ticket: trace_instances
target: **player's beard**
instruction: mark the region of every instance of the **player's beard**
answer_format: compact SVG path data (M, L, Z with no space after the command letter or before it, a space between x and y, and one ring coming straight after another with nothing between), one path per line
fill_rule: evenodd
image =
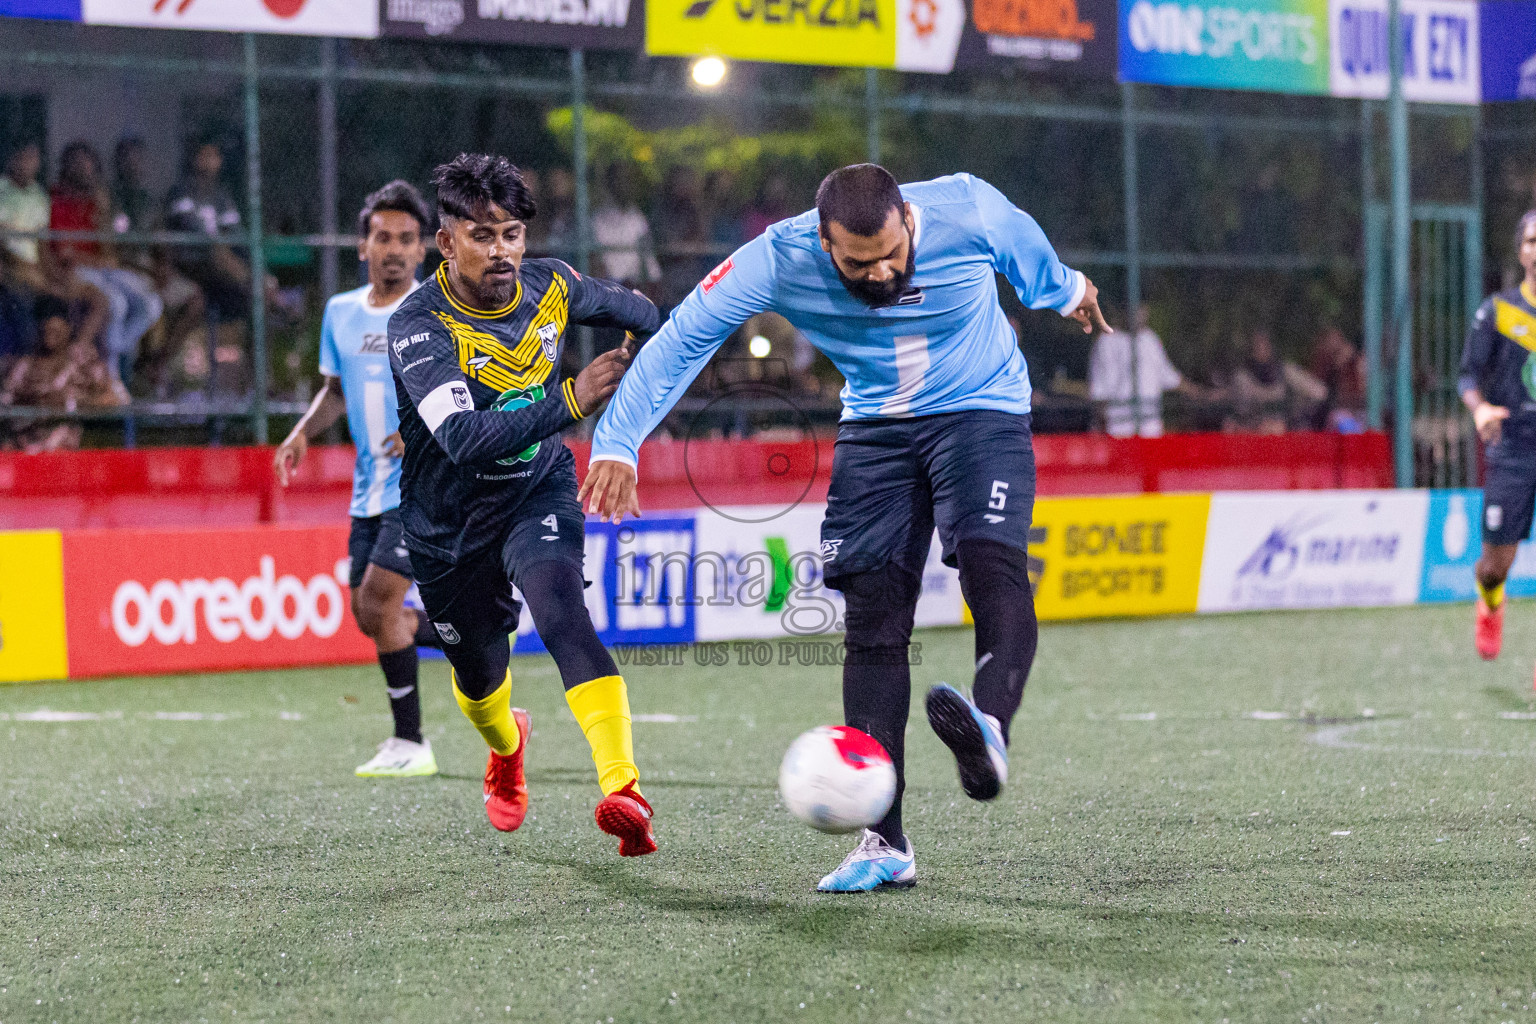
M909 250L908 259L903 270L884 282L851 279L843 273L834 260L833 265L839 279L850 294L871 308L877 308L893 304L909 287L915 274L915 247L909 230Z
M482 309L500 309L510 302L517 286L517 268L511 263L489 265L482 275L477 290L477 300ZM494 272L509 272L507 276L496 278L489 276Z

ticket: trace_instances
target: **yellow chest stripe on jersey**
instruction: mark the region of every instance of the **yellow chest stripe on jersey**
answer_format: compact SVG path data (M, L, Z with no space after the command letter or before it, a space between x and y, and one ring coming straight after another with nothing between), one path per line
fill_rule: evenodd
M1536 315L1516 305L1496 297L1494 301L1495 317L1495 328L1499 334L1532 351L1536 351Z
M440 310L433 312L449 331L454 341L459 367L467 376L499 391L519 390L546 380L553 368L552 362L544 358L536 344L531 359L518 359L516 353L489 333L472 328ZM526 347L519 343L518 351Z
M556 274L540 301L537 309L522 338L513 352L515 359L522 363L529 362L541 353L544 359L552 361L560 337L566 327L569 309L569 292L567 282Z

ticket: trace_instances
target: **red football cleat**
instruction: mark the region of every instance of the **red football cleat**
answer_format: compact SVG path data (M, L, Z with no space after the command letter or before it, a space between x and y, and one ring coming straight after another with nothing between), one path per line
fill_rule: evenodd
M484 799L487 816L496 829L508 832L516 830L523 822L527 813L529 801L524 770L524 755L531 732L531 721L527 710L513 707L512 713L520 733L519 746L513 754L505 756L490 752L484 783Z
M1490 609L1480 596L1476 603L1475 645L1478 652L1484 660L1495 660L1500 653L1502 642L1502 630L1505 602L1495 609Z
M619 790L604 797L595 810L595 820L601 830L620 839L619 855L626 857L642 856L655 852L657 845L651 828L652 808L636 789L633 780Z

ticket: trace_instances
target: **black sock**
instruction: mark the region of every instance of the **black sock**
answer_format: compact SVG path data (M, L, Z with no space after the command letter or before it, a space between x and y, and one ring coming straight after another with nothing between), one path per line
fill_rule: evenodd
M395 725L395 737L417 743L422 742L420 700L418 682L418 656L415 646L409 646L399 651L379 654L378 659L384 675Z
M416 617L416 625L413 643L415 647L424 647L442 650L442 640L435 627L428 618L425 612L420 609L414 609Z
M1038 645L1038 624L1027 571L1026 552L994 541L966 540L956 545L962 593L974 617L976 665L972 696L978 708L999 720L1006 743L1012 718L1019 708Z
M884 569L845 578L843 588L847 604L843 698L846 724L872 735L889 753L896 771L895 798L886 816L871 828L896 849L906 850L902 821L902 800L904 789L904 739L911 699L911 682L908 650L919 583L918 577L889 565Z

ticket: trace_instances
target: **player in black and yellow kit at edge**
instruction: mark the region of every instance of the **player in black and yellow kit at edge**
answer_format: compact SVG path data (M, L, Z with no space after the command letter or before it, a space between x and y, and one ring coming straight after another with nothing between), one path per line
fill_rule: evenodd
M1483 550L1475 568L1478 595L1475 626L1475 647L1486 661L1497 657L1501 648L1506 581L1520 542L1530 537L1536 504L1536 210L1530 210L1520 220L1515 241L1524 278L1518 286L1492 295L1478 309L1463 351L1458 386L1463 403L1471 411L1478 434L1487 447L1483 519Z
M560 351L568 324L586 324L648 335L659 326L659 313L649 301L619 284L583 276L558 259L524 259L526 225L537 209L517 169L502 156L462 154L434 172L440 225L435 238L444 261L434 277L407 297L389 320L389 345L404 447L400 508L406 543L426 613L443 641L458 704L491 748L483 787L486 811L494 827L507 832L520 827L529 808L523 761L531 730L528 712L511 706L510 642L522 609L512 590L517 586L560 672L569 705L590 745L604 796L594 813L600 829L619 838L623 857L654 852L650 807L639 790L626 685L597 635L583 601L584 519L577 495L574 459L559 437L561 430L595 413L613 393L633 354L630 343L596 358L573 379L559 380Z

